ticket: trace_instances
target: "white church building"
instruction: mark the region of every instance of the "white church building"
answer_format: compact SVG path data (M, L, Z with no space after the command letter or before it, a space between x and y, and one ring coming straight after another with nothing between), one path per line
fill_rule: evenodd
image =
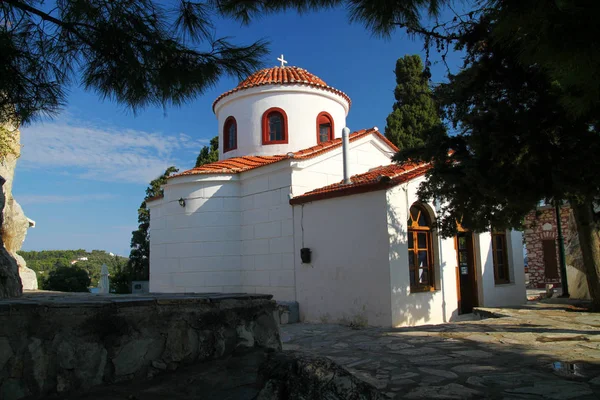
M259 71L216 99L213 105L219 128L219 161L170 176L164 188L164 196L150 200L150 292L195 292L270 293L277 301L298 301L301 322L348 322L384 326L399 326L449 322L459 314L470 312L474 306L506 306L523 304L526 300L521 232L514 231L475 233L461 230L455 238L442 239L433 228L440 205L419 203L416 193L429 167L425 164L392 164L390 158L398 149L374 127L356 131L342 138L351 101L348 95L301 68L282 66Z

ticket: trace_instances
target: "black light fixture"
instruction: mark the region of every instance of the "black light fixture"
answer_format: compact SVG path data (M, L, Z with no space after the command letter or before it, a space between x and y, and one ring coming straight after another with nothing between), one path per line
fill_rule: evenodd
M185 207L186 203L184 199L182 198L181 197L178 201L180 206L183 207Z

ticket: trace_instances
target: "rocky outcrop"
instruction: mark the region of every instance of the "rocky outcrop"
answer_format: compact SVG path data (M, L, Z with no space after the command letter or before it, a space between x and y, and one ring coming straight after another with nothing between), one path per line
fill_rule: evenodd
M13 126L5 125L2 129L1 139L5 142L3 149L3 159L0 163L0 175L5 181L3 188L4 200L2 210L3 220L0 230L0 234L4 247L17 264L20 277L19 285L22 284L22 288L28 290L33 290L38 288L37 279L34 271L26 267L26 261L16 253L21 248L26 236L28 227L32 226L32 222L25 215L21 207L13 197L12 192L12 187L17 160L20 155L20 131ZM14 281L12 286L17 285ZM9 268L7 267L1 266L0 268ZM19 294L11 294L14 296Z
M22 289L21 280L19 276L18 266L16 261L6 249L2 241L2 235L0 235L0 298L19 297L22 293ZM0 210L5 209L5 198L4 191L0 189ZM4 186L5 181L0 174L0 186ZM3 223L3 212L0 212L0 227Z
M341 400L349 399L364 400L377 400L386 398L377 388L357 378L327 358L310 356L295 352L288 352L284 353L272 353L259 369L259 385L263 386L256 400L299 400L318 399Z
M568 233L565 237L566 246L565 247L565 255L567 267L567 274L568 286L570 298L579 299L591 299L590 295L581 252L577 230L576 222L572 212L571 211L568 221Z

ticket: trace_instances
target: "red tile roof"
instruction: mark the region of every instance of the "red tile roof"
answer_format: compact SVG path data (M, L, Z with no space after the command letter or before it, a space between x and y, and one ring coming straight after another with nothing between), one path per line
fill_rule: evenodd
M291 199L289 204L303 204L308 202L351 195L386 189L408 181L425 174L432 166L428 163L414 163L409 162L402 164L392 164L375 168L365 173L352 176L350 184L344 184L343 181L307 192Z
M169 179L175 177L190 175L205 174L234 174L251 170L256 168L275 163L284 159L292 158L295 159L308 159L313 158L342 146L342 139L338 138L306 149L301 150L293 153L293 156L284 155L262 156L252 156L234 157L208 164L182 172L178 174L170 176ZM368 128L350 134L350 142L353 142L369 135L373 134L386 143L394 151L398 151L398 148L374 128Z
M287 67L274 67L261 70L251 75L243 81L239 83L237 87L220 95L213 103L213 112L217 103L223 98L231 94L242 90L264 85L295 85L299 84L324 89L339 95L345 99L350 105L351 101L348 95L339 90L329 86L320 78L301 68L293 66Z

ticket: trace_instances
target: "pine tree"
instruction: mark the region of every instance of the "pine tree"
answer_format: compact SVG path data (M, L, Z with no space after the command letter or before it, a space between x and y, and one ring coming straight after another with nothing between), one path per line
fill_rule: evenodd
M65 103L68 85L76 84L135 110L151 105L164 106L182 104L203 93L215 84L220 76L229 75L242 79L257 68L266 52L266 43L261 40L247 46L236 46L226 40L215 36L216 26L213 19L219 16L219 2L135 0L85 1L5 0L0 2L0 122L15 121L26 123L44 115L57 113Z
M205 146L201 149L196 161L195 167L203 166L202 165L218 161L219 156L218 147L219 143L219 138L220 137L216 136L210 140L209 146Z
M393 107L393 111L388 116L385 131L385 136L401 149L420 147L424 145L427 139L426 135L432 127L440 123L436 108L429 85L429 73L424 70L420 55L407 55L397 60L395 71L397 85L394 92L396 102Z
M480 20L474 34L459 43L467 57L467 63L460 73L449 76L449 82L438 86L435 91L435 98L451 127L437 126L425 147L399 152L394 161L410 159L433 160L433 167L419 189L419 198L423 201L439 200L442 208L437 225L443 236L454 236L459 220L462 227L477 232L508 228L520 228L525 215L535 208L540 200L570 202L576 223L589 290L596 308L600 309L600 220L593 210L600 196L600 130L595 112L581 112L576 116L563 106L563 93L550 72L538 64L524 65L518 46L507 47L493 40L497 21L496 14L491 12Z

